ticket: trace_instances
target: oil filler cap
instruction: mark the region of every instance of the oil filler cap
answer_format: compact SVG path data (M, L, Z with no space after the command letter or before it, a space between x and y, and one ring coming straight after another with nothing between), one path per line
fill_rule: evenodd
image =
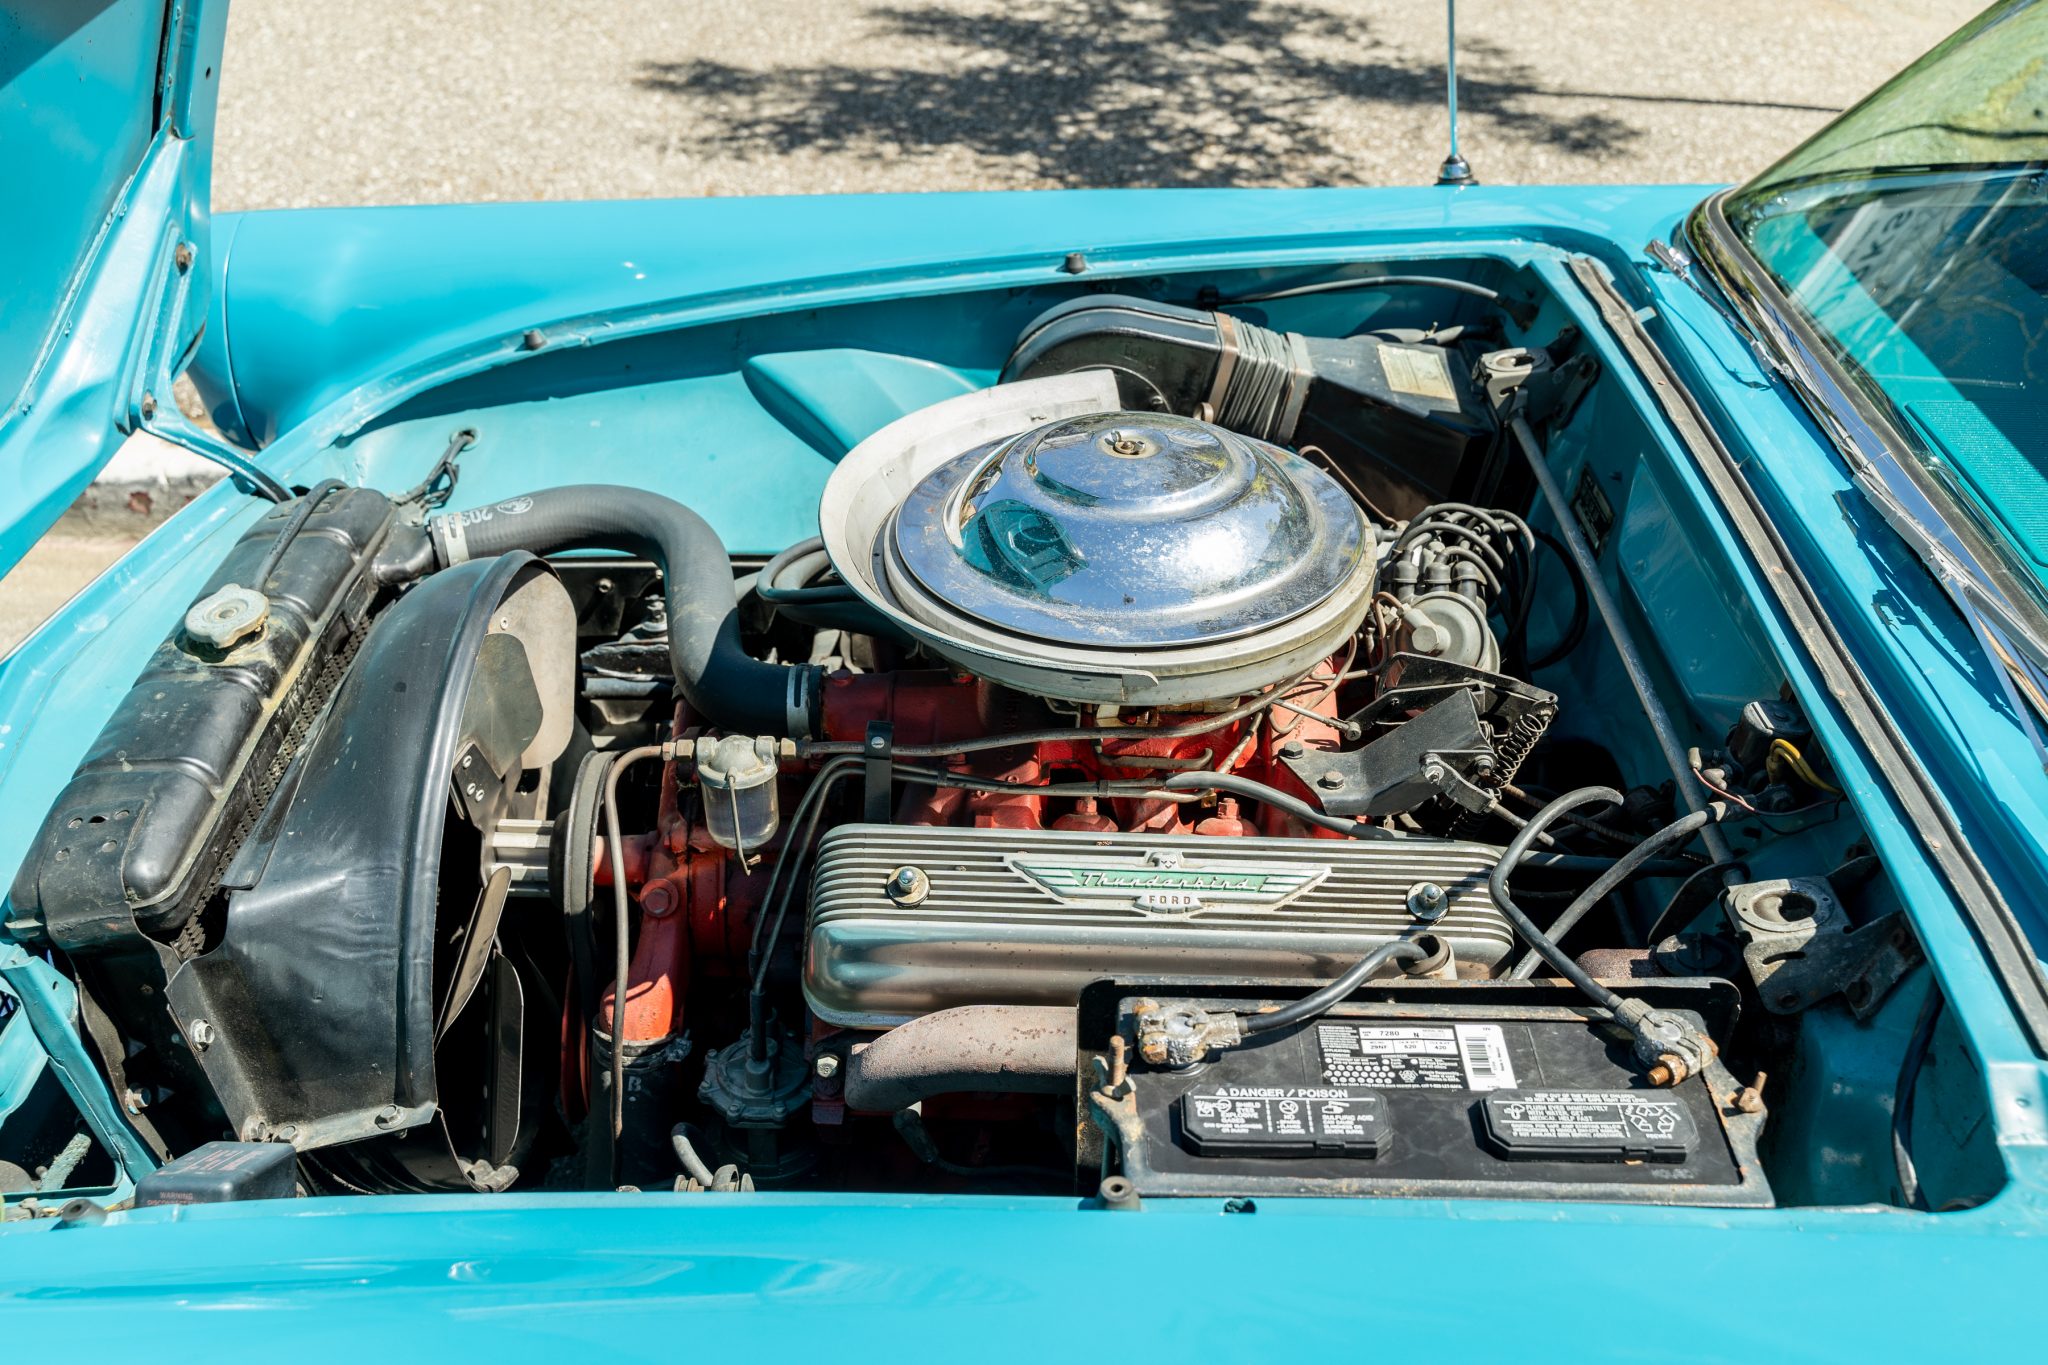
M1486 1136L1498 1152L1509 1159L1682 1162L1691 1155L1697 1142L1696 1124L1681 1099L1667 1092L1502 1090L1488 1094L1482 1103Z

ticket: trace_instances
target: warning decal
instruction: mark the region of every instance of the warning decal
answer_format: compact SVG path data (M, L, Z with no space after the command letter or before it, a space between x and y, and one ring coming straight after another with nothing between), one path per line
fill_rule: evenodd
M1182 1128L1199 1154L1287 1155L1338 1152L1375 1155L1387 1126L1380 1097L1365 1090L1346 1087L1277 1087L1218 1085L1192 1089L1180 1100Z
M1483 1104L1486 1129L1496 1144L1507 1156L1587 1160L1682 1160L1692 1152L1697 1132L1691 1115L1677 1096L1630 1091L1598 1091L1580 1092L1530 1091L1490 1094Z
M1322 1023L1316 1033L1325 1082L1334 1085L1367 1085L1385 1088L1432 1088L1488 1091L1514 1087L1517 1081L1502 1029L1496 1024L1420 1025L1370 1025Z

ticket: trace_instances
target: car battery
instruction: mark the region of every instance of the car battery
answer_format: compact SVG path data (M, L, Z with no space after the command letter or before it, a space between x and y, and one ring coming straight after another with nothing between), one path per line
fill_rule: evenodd
M1137 1060L1138 1011L1182 1007L1245 1014L1287 1003L1265 987L1196 987L1191 983L1097 983L1082 1001L1083 1093L1101 1143L1086 1154L1129 1181L1138 1196L1370 1196L1530 1198L1756 1207L1773 1203L1756 1151L1765 1113L1719 1062L1674 1087L1655 1088L1631 1053L1629 1035L1570 987L1546 982L1380 982L1316 1019L1253 1036L1182 1069ZM1630 990L1653 1005L1687 1014L1718 1038L1729 1037L1739 997L1723 980L1633 982Z

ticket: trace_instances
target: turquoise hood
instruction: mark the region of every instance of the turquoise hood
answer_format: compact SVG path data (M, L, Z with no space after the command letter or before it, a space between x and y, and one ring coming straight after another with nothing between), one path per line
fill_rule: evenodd
M8 270L0 305L0 485L10 490L0 517L0 573L11 567L57 518L129 436L159 413L175 416L169 385L195 349L206 316L212 135L227 6L222 0L14 0L0 12L0 166L6 167Z

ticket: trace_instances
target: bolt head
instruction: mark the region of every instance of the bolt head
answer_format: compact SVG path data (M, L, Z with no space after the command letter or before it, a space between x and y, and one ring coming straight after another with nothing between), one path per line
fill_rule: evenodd
M930 892L930 880L921 868L913 866L905 866L897 869L891 874L886 889L891 899L902 905L915 905L922 902Z
M841 1069L841 1058L835 1053L822 1053L814 1061L814 1073L819 1079L828 1080L838 1075Z
M1340 771L1331 768L1322 773L1317 780L1318 786L1326 790L1335 790L1343 788L1346 784L1346 779Z
M1407 908L1416 919L1432 923L1442 919L1449 909L1448 895L1440 885L1432 882L1419 882L1410 888L1406 898Z
M665 917L677 908L678 900L673 883L666 877L652 879L644 884L638 899L643 911L656 918Z
M203 1051L211 1045L215 1037L215 1033L209 1022L203 1019L194 1019L186 1032L187 1039L195 1051Z

